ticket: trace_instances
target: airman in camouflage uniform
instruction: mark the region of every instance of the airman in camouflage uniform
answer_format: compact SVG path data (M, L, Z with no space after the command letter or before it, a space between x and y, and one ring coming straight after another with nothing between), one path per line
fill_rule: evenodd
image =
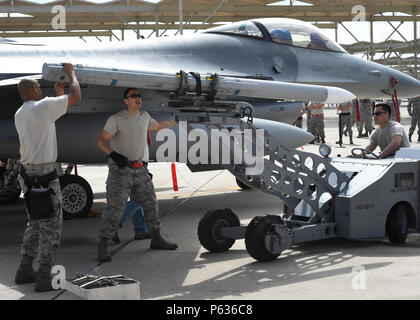
M69 106L81 100L80 88L72 64L64 63L63 68L70 81L70 91L69 95L64 95L64 83L56 83L55 88L57 97L43 97L42 91L38 83L31 79L24 79L19 82L18 87L19 94L24 102L15 115L15 125L18 132L20 145L20 160L22 167L18 180L25 197L26 210L28 217L28 224L23 236L21 251L22 259L15 276L15 284L22 284L36 282L34 290L39 292L53 290L51 282L51 267L55 262L60 242L62 223L62 198L59 181L55 172L55 163L57 159L57 142L55 126L55 121L65 114ZM37 253L39 257L39 270L35 272L32 265ZM38 188L36 192L31 190L35 187L42 187L44 193L40 192L42 188ZM38 199L41 194L45 195L42 201Z
M352 117L351 115L352 123L352 127L356 122L357 114L357 110L356 99L352 100L352 112L351 110Z
M372 123L372 117L373 115L372 110L373 104L372 100L368 99L360 99L359 101L360 113L360 122L357 123L358 133L359 133L357 137L358 138L364 137L368 137L373 131L374 129ZM365 129L365 133L363 135L363 128Z
M313 132L311 120L311 113L309 109L309 102L305 102L305 108L304 106L306 117L307 132L311 133L312 134Z
M23 236L23 240L20 252L22 256L28 256L34 258L39 251L39 261L40 265L54 265L60 242L62 223L62 198L59 180L57 178L49 182L48 187L52 188L54 194L51 198L53 204L54 212L51 218L45 219L33 220L29 214L27 207L26 211L28 218L28 224ZM27 174L32 177L43 176L55 170L55 163L46 163L48 164L32 165L24 165ZM18 180L23 194L27 193L28 189L21 175L19 175Z
M308 108L309 109L311 113L311 117L310 124L312 131L311 133L317 138L314 139L318 140L321 139L321 143L325 143L324 119L324 104L316 102L311 102L311 103ZM310 142L314 144L314 141Z
M417 141L420 141L420 123L419 119L420 115L420 96L417 97L409 99L408 108L408 112L411 117L411 126L409 130L409 141L412 142L412 136L415 130L417 124L418 126L418 132L417 130L418 137Z
M351 113L352 105L351 100L347 102L342 104L339 104L338 108L339 116L339 141L335 142L341 146L343 142L342 138L344 130L345 132L346 130L349 136L349 143L353 145L352 134L352 122Z
M149 176L147 170L142 161L146 144L147 130L158 130L171 127L176 124L174 120L157 122L145 111L140 110L141 106L141 95L139 90L135 88L129 88L124 93L124 102L128 107L111 116L107 121L98 141L98 145L104 153L108 154L108 162L109 172L106 187L107 206L102 213L99 235L100 239L97 254L98 260L102 262L112 261L107 248L109 238L110 240L117 230L130 193L136 202L143 208L148 231L151 239L150 248L155 249L175 250L178 246L163 239L160 234L160 222L158 212L157 200L152 180Z

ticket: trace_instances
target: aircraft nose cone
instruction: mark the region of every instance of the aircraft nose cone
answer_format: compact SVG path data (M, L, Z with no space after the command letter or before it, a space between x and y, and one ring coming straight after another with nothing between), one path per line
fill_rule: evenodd
M415 78L403 73L395 70L392 70L391 75L392 78L397 79L398 83L395 88L396 88L397 92L399 98L408 98L420 96L420 81L416 79Z

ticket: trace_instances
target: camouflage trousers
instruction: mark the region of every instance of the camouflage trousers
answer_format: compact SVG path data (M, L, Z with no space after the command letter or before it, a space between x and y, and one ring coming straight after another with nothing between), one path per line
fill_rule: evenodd
M350 113L346 114L339 114L339 134L340 140L342 136L344 131L345 131L350 135L348 136L352 136L352 121L351 114Z
M321 137L319 138L325 139L324 124L324 116L316 116L312 115L310 120L311 124L312 131L310 132L316 137Z
M109 171L106 183L106 193L107 203L106 207L102 213L99 236L105 238L111 238L117 230L127 202L130 194L138 204L143 208L145 220L147 224L148 229L151 233L160 229L160 222L158 212L157 200L154 188L153 183L145 167L133 168L126 167L121 169L116 165L112 159L108 159L108 163Z
M62 197L60 185L58 178L49 182L49 187L52 188L55 194L51 194L52 204L55 212L51 218L46 219L32 220L26 207L26 211L28 218L27 228L24 233L20 254L29 256L34 258L39 253L39 264L45 264L54 265L60 243L63 217L62 212ZM40 176L45 175L53 171L55 167L55 163L48 163L50 164L28 165L24 165L28 176ZM22 177L19 174L18 180L23 193L24 195L28 189Z
M307 127L307 131L312 134L312 127L311 127L312 125L311 118L310 114L307 114L307 118L306 123Z
M357 128L359 133L362 133L364 127L365 131L366 132L370 132L374 131L374 128L372 124L372 118L370 115L366 114L361 114L360 118L360 122L357 122Z
M417 124L418 126L418 130L417 132L420 138L420 121L418 121L418 117L417 114L412 114L411 119L411 126L409 130L409 134L410 136L414 133L416 126Z

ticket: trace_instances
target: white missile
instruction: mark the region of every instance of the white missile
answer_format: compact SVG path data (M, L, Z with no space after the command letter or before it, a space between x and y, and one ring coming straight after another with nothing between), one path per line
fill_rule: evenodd
M260 129L264 129L275 140L277 144L287 147L292 148L296 148L304 145L312 141L315 137L311 134L306 131L291 125L279 122L256 118L253 118L253 125Z
M215 93L215 97L239 97L258 98L278 100L316 101L322 103L343 103L354 99L355 95L348 91L337 87L323 86L293 83L255 79L207 75L199 75L199 80L191 74L153 72L137 70L123 70L112 68L107 68L90 66L76 65L75 70L76 75L80 83L85 84L125 87L135 87L141 89L146 89L172 91L184 90L187 92L195 92L198 90L204 93L210 94ZM68 81L67 77L64 73L61 64L44 64L42 72L44 79L51 81Z

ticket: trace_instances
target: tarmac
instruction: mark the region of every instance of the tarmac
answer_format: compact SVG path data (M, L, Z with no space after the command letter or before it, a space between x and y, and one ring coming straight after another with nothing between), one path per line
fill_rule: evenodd
M121 243L110 247L113 252L112 262L99 264L96 260L96 254L100 218L98 214L105 206L105 182L107 175L107 166L78 166L78 173L90 183L94 193L94 203L91 216L81 219L64 220L61 244L56 264L64 266L67 279L74 279L80 274L116 275L121 274L140 282L141 300L192 300L213 299L236 300L367 299L420 299L420 235L411 233L404 245L393 245L386 239L355 240L337 239L310 242L297 245L282 253L277 260L267 263L257 262L247 254L244 241L239 239L227 253L211 253L201 247L197 235L198 223L207 210L214 208L231 208L240 218L243 225L257 215L281 213L283 207L281 199L253 190L241 190L237 185L233 176L226 171L212 171L192 174L184 164L176 163L179 191L173 191L170 163L152 163L149 168L153 174L162 224L162 234L171 241L178 243L179 247L176 251L149 250L150 240L133 240L132 222L128 220L119 232ZM65 290L42 293L34 293L34 284L18 285L14 283L15 272L20 260L19 249L26 223L26 218L22 198L17 204L0 206L0 300L76 300L80 298ZM364 147L368 145L368 138L354 138L354 145L350 146L345 136L343 149L334 144L338 139L338 117L334 109L326 109L326 142L332 146L332 156L347 156L353 147ZM402 108L402 123L408 133L409 119L406 109ZM304 152L318 153L319 144L302 146ZM414 142L412 147L420 147L420 143ZM354 125L353 136L358 135ZM413 140L418 139L415 132Z

